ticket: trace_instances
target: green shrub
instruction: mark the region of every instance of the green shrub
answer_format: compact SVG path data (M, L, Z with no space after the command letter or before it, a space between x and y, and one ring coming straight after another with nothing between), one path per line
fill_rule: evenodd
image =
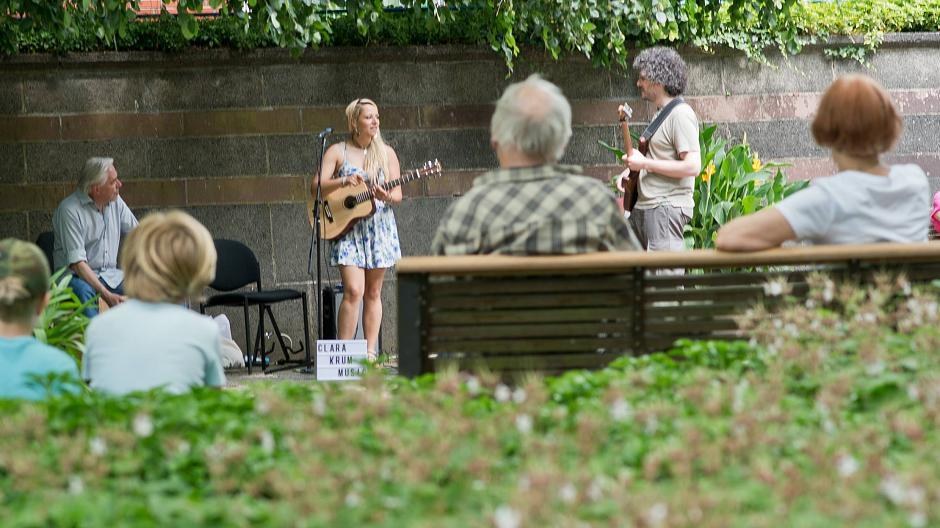
M384 378L372 371L361 383L253 385L248 389L218 391L205 388L180 397L154 391L117 399L89 393L60 396L43 403L0 402L0 514L4 527L63 526L477 526L481 525L788 526L931 526L940 522L931 490L940 489L940 466L930 463L940 446L940 355L940 320L937 288L912 288L901 278L882 278L870 290L814 275L806 303L785 302L773 313L758 307L741 320L753 342L681 342L665 353L619 360L606 370L571 372L557 378L532 378L513 388L488 375L470 376L447 372L414 380Z
M704 126L700 134L700 150L702 158L702 171L696 179L693 195L695 204L692 221L685 227L686 246L698 249L713 248L718 229L733 218L753 213L777 202L808 185L808 181L789 182L781 169L784 165L777 163L762 163L757 153L752 152L746 141L728 148L726 141L716 134L717 125Z
M79 300L69 285L72 276L63 268L52 275L50 282L49 300L48 304L38 319L34 333L35 337L40 341L66 352L80 362L84 349L84 340L85 330L91 320L83 313L87 307L98 303L98 295L84 303Z

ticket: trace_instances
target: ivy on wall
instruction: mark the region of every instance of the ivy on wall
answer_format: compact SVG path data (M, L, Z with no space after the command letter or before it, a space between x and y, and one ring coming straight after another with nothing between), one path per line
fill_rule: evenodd
M752 58L761 60L768 49L792 55L812 40L842 34L861 34L860 51L837 49L832 54L857 58L878 45L885 31L936 30L940 19L938 0L847 0L807 3L796 0L399 0L342 0L207 0L207 4L219 12L218 16L201 16L203 0L177 0L177 14L164 13L159 19L137 17L139 0L77 0L57 3L46 0L0 0L0 50L8 54L40 51L57 53L100 49L177 51L189 46L248 48L277 46L296 50L327 45L391 44L395 45L460 43L490 46L511 67L523 44L542 48L553 57L569 53L579 53L603 65L628 63L631 48L655 44L688 45L705 50L720 46L742 51Z

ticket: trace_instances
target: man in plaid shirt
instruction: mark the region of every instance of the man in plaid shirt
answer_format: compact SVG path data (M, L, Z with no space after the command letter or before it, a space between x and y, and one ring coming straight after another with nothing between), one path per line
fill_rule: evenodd
M485 254L494 253L515 255L566 254L616 250L640 250L640 244L626 223L612 193L598 180L582 175L579 167L558 165L571 136L571 107L558 87L534 74L524 81L509 86L497 103L491 122L491 141L501 168L486 173L476 179L471 190L448 208L439 225L431 246L432 253L442 255Z

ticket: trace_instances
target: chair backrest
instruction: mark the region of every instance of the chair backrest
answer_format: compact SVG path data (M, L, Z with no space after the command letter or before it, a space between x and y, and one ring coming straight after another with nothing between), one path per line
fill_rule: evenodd
M52 271L55 271L53 259L54 247L54 233L51 231L46 231L39 234L36 240L36 244L44 253L47 259L49 266Z
M260 268L257 258L251 249L241 242L227 239L214 239L217 256L217 263L215 279L209 286L218 291L229 291L238 289L254 282L257 289L261 291Z

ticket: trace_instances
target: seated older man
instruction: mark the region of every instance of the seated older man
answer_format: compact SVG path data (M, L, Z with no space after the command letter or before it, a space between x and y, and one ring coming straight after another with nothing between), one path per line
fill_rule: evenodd
M121 236L131 231L139 222L118 193L122 185L111 158L94 157L87 160L79 178L78 189L60 203L53 216L53 225L55 240L53 256L55 269L68 266L73 275L70 285L81 301L87 301L97 293L111 307L123 301L123 272L117 268L117 258ZM85 312L91 317L98 313L97 307L89 307Z
M567 254L613 250L638 250L641 246L625 221L612 193L601 181L580 174L579 167L558 165L571 136L571 107L558 87L535 74L524 81L509 86L497 103L491 122L491 139L500 167L477 178L471 190L457 201L445 212L432 242L431 253L443 255L482 254L496 253L519 255L544 254Z

